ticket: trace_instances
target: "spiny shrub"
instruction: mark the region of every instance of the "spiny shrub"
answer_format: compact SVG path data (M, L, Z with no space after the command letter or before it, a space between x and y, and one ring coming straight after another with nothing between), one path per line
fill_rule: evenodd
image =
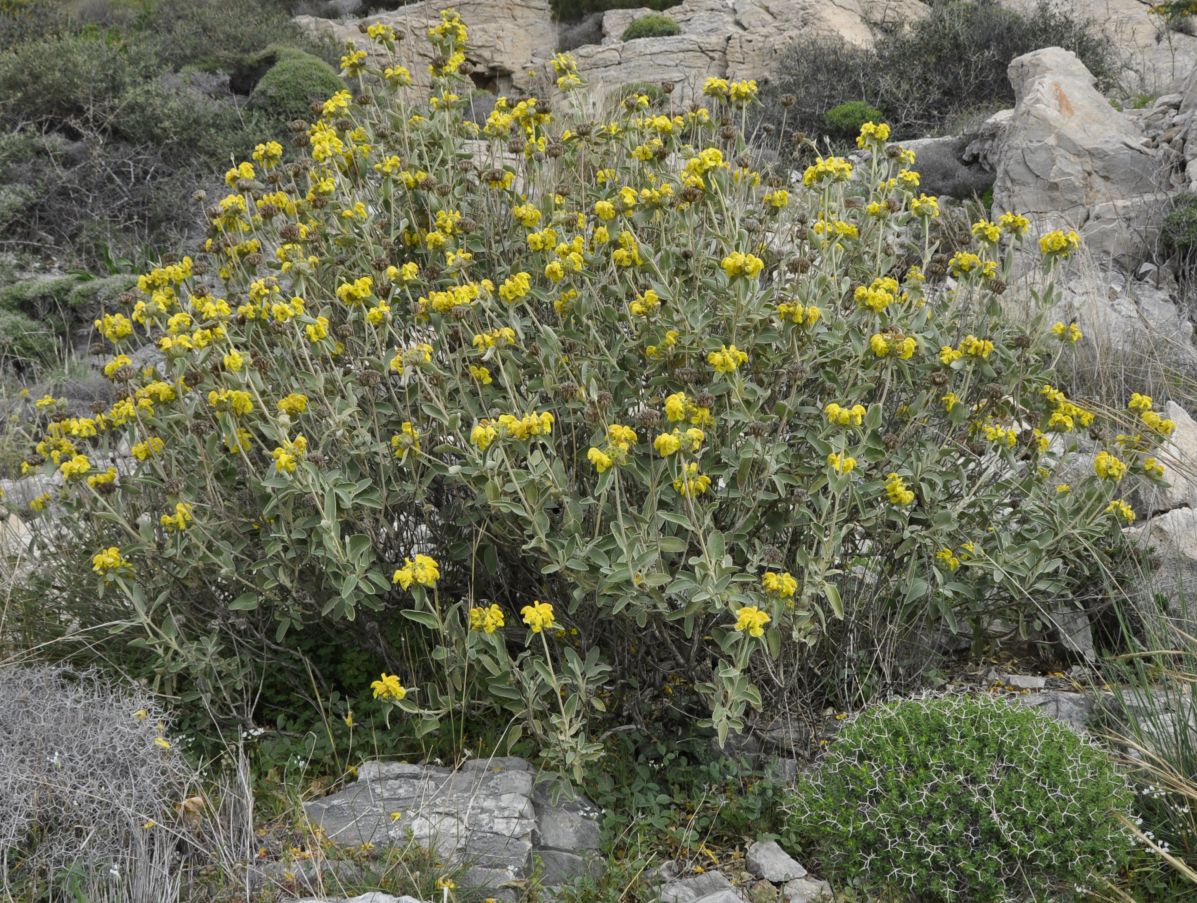
M903 700L869 709L844 725L817 771L795 788L790 829L821 856L829 875L899 901L1053 901L1074 899L1079 886L1094 888L1115 874L1130 850L1131 836L1117 815L1128 816L1132 793L1103 750L1074 732L1030 708L987 697L949 696Z
M1055 471L1096 416L1052 386L1051 360L1080 335L1073 327L1005 317L998 295L1014 295L1012 254L1030 225L1015 213L973 226L974 249L938 257L936 200L919 194L913 154L887 145L888 127L868 123L859 138L865 163L826 157L807 169L800 188L746 166L744 135L728 126L756 96L755 82L708 81L705 105L678 114L647 114L648 97L633 97L612 122L587 120L573 61L555 58L559 97L498 102L483 127L468 118L463 23L451 12L429 33L438 53L430 99L411 91L388 27L372 27L382 64L355 49L341 63L356 87L329 98L292 163L272 141L228 172L203 251L145 273L128 304L97 321L118 352L104 368L124 397L97 418L66 418L45 398L46 431L25 466L63 479L34 522L41 563L25 590L78 619L122 625L113 640L180 693L250 685L249 655L286 668L288 634L305 626L371 643L390 665L373 694L400 706L420 735L464 714L516 720L554 763L578 772L599 750L590 720L639 708L668 681L674 702L727 737L757 705L807 661L836 657L844 620L911 632L931 621L984 639L995 622L1039 637L1036 601L1090 590L1132 511L1117 497L1126 473L1157 474L1150 451L1173 427L1136 395L1139 434L1106 443L1088 473L1063 486ZM1050 232L1038 244L1049 273L1079 245L1075 233ZM158 368L135 365L132 353L149 339L165 358Z
M654 14L640 17L632 21L622 33L621 40L628 41L643 38L674 36L680 33L680 28L677 22L669 16Z
M115 886L147 864L148 848L160 855L177 847L177 836L159 823L169 823L192 777L189 766L164 735L165 712L147 693L121 690L106 683L94 672L78 673L52 666L0 668L0 813L0 869L7 887L45 885L71 872L103 877L102 883Z

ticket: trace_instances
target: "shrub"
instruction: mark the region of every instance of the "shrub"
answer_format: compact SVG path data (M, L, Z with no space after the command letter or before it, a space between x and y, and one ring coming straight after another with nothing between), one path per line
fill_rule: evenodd
M822 134L829 109L858 99L884 111L898 138L909 138L935 132L964 112L999 108L1013 104L1013 92L1007 76L1008 63L1017 56L1047 46L1061 46L1076 53L1104 87L1111 87L1120 70L1113 46L1063 6L1043 2L1023 13L991 1L934 3L927 17L903 28L878 31L873 49L856 48L837 38L812 37L799 40L786 51L770 86L765 115L786 133ZM785 94L793 97L793 107L782 108L775 102Z
M862 101L852 101L835 106L826 112L824 119L829 135L842 140L854 138L867 122L879 123L884 121L884 114L879 110Z
M844 725L817 771L795 788L791 829L818 852L829 874L901 900L938 901L965 900L1010 901L1072 899L1076 885L1092 887L1113 876L1130 849L1130 834L1116 816L1128 814L1132 794L1103 751L1073 731L1025 706L985 697L951 696L897 701L868 710Z
M58 346L51 328L17 311L0 310L0 368L15 366L22 371L33 371L54 359Z
M940 258L936 202L917 195L907 155L886 152L884 126L861 134L872 161L819 160L792 195L780 178L740 167L744 136L719 127L754 99L755 83L710 80L709 105L677 118L646 116L635 103L612 123L587 121L570 100L499 102L481 131L468 117L468 80L439 71L431 103L417 104L393 61L387 90L368 66L360 105L346 89L329 99L294 164L268 143L228 173L204 253L167 263L141 278L137 300L100 324L119 352L107 369L124 397L98 420L51 419L27 465L71 477L33 522L42 563L24 588L46 613L69 609L71 623L141 623L113 631L123 661L183 695L254 685L263 668L282 683L296 663L287 642L304 627L327 644L355 642L387 662L374 694L406 711L411 731L427 736L445 719L515 720L552 763L577 773L599 751L589 721L641 710L668 685L671 704L728 736L769 691L790 694L794 675L850 673L845 647L885 662L893 639L933 623L986 640L995 624L1041 636L1036 600L1090 592L1122 541L1121 477L1140 472L1170 426L1141 399L1142 444L1103 446L1096 468L1059 491L1058 467L1096 416L1053 389L1050 362L1075 335L1062 324L1055 335L1037 315L1007 319L997 298L1022 296L1009 262L1029 224L1017 215L972 227L973 250ZM463 25L450 14L432 33L446 62L461 52ZM150 340L166 357L160 372L146 373L119 356ZM1048 272L1074 250L1076 236L1052 232L1042 246ZM126 441L135 461L117 475L102 462ZM582 85L570 59L555 60L566 93ZM336 688L359 701L368 689Z
M276 123L284 123L291 120L311 118L311 103L322 101L343 87L341 80L329 65L316 56L298 50L289 50L279 54L277 60L259 80L251 95L251 104L264 112Z
M675 20L665 15L652 14L639 17L631 22L623 32L621 38L624 42L642 38L665 37L680 34L680 28Z
M163 860L171 858L178 838L168 826L192 776L184 760L165 737L166 714L145 692L116 689L92 673L78 673L50 666L11 666L0 669L0 814L0 867L10 884L29 887L84 876L99 877L109 887L140 884L144 892L178 880L177 874L157 874Z
M1161 229L1160 238L1161 243L1167 252L1189 257L1197 250L1197 195L1189 194L1181 194L1174 199L1172 208L1165 218Z

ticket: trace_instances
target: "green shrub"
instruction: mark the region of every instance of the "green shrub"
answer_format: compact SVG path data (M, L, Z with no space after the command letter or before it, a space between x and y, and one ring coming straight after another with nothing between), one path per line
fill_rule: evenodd
M680 33L680 28L676 21L666 15L650 14L638 18L632 21L623 32L621 38L625 42L642 38L665 37L676 35Z
M282 123L298 119L307 120L311 118L311 106L313 102L320 102L344 87L336 72L320 58L301 51L291 50L279 54L278 59L259 80L250 97L251 104L268 115L273 122Z
M392 674L373 688L415 734L455 737L463 720L513 721L553 765L578 773L600 752L597 725L661 702L727 737L767 695L816 696L806 678L852 675L862 660L887 668L892 649L929 625L989 639L993 627L1043 637L1037 600L1091 598L1131 512L1118 497L1170 428L1147 404L1141 445L1104 445L1092 471L1058 491L1059 472L1096 416L1048 387L1061 341L1033 309L1012 321L997 300L1032 302L1009 268L1028 222L1013 215L972 229L972 249L942 260L936 207L878 129L862 136L877 162L858 172L844 159L821 160L804 175L812 190L791 196L781 178L740 168L744 136L721 127L755 97L755 83L711 80L709 105L675 119L622 108L610 124L581 120L566 98L544 112L534 100L498 103L481 132L468 117L468 79L439 73L431 104L367 68L372 101L358 105L347 89L327 102L299 159L283 164L269 145L229 173L204 252L147 273L135 301L100 325L119 353L108 369L124 397L95 423L53 419L28 464L71 477L43 517L33 517L41 564L23 587L38 613L78 628L101 623L122 662L189 700L229 688L251 695L262 674L306 673L288 643L297 630L368 645ZM118 356L150 341L166 355L162 373L146 374ZM137 464L110 479L102 455L127 441ZM1045 236L1045 269L1070 255L1076 235ZM461 51L458 21L449 16L436 43L445 61ZM569 58L556 59L562 85L582 86ZM369 688L335 688L359 701Z
M825 123L830 135L841 140L854 139L866 122L880 123L884 121L884 113L863 101L850 101L831 108L825 115Z
M54 359L57 345L53 331L45 325L19 312L0 309L0 368L15 367L25 371L32 370L49 363Z
M1112 86L1121 68L1113 45L1062 5L1043 2L1023 13L988 0L934 3L928 16L903 28L877 30L873 49L858 48L837 38L814 36L797 41L784 54L770 87L763 115L779 129L787 147L791 133L824 134L826 112L841 104L859 99L885 112L898 139L917 137L939 131L954 118L967 111L994 110L1013 105L1013 92L1007 74L1008 63L1019 55L1047 46L1059 46L1075 52L1105 88ZM788 94L793 106L782 107L777 101Z
M795 788L790 829L818 854L828 876L904 901L1056 901L1073 898L1076 885L1093 888L1114 875L1128 854L1132 838L1116 815L1128 815L1132 795L1103 750L1062 725L1025 706L987 697L952 696L903 700L871 708L844 725L817 771Z
M1161 228L1160 241L1166 251L1188 257L1197 251L1197 195L1183 194L1174 199L1172 208L1167 215Z

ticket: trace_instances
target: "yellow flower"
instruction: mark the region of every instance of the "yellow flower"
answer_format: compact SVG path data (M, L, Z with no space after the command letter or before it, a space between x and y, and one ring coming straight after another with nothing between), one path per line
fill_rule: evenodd
M407 692L396 675L391 675L383 672L378 680L371 682L374 698L395 702L403 700L406 696Z
M936 553L936 557L946 566L949 571L954 571L960 567L960 560L951 548L943 548Z
M414 559L405 559L404 566L393 573L393 583L397 583L405 590L409 589L413 583L430 588L434 588L440 577L439 566L435 559L423 554L417 554Z
M1050 259L1064 259L1080 248L1081 240L1078 234L1074 231L1054 230L1042 236L1039 241L1040 250L1043 256Z
M797 589L797 580L788 572L766 572L761 579L761 588L767 594L783 599L793 598Z
M850 473L855 469L857 462L855 458L837 453L830 453L827 457L827 463L836 473L842 476Z
M500 286L498 290L500 298L509 304L513 304L526 297L531 291L531 278L528 272L519 272L507 278Z
M899 286L897 280L892 277L881 277L876 279L868 286L858 286L854 291L854 299L859 306L868 308L879 313L885 310L887 306L899 299Z
M556 621L552 605L536 600L530 605L525 606L520 610L523 621L533 633L540 633L544 630L551 629Z
M998 224L983 219L972 224L971 229L973 236L985 243L996 244L999 240L1001 236L1001 230Z
M734 345L723 345L719 351L708 354L707 358L709 365L719 374L730 374L737 370L740 365L748 362L748 356L745 352L741 351Z
M789 192L783 189L778 189L767 193L761 198L765 204L775 209L781 209L785 207L789 204Z
M1074 321L1068 324L1058 321L1051 328L1052 334L1064 342L1074 344L1080 341L1083 337L1083 333Z
M1024 235L1029 228L1030 222L1028 218L1019 214L1011 212L1008 212L1001 215L996 223L1003 231L1016 237L1020 237Z
M307 452L307 439L301 435L292 440L287 440L280 446L272 450L272 455L276 469L280 473L292 473L296 471L299 459Z
M101 575L106 575L113 572L132 570L129 561L122 556L120 548L116 546L112 546L94 555L92 559L93 571Z
M939 215L938 199L933 196L922 194L917 197L912 198L910 204L911 212L916 216L926 218L937 218Z
M160 521L161 525L170 532L182 532L189 527L193 519L193 506L187 503L180 502L175 505L174 514L161 514Z
M468 366L468 371L471 377L483 385L489 385L493 383L493 378L488 368L484 366L480 366L472 364Z
M77 454L61 462L59 470L67 481L83 477L91 470L91 463L87 456L81 454Z
M629 310L632 315L645 317L656 311L660 305L661 301L660 297L651 287L641 294L636 296L629 305Z
M723 258L721 267L730 280L738 277L755 278L762 271L764 264L762 259L752 254L747 254L737 251Z
M1135 513L1125 501L1121 500L1115 500L1110 502L1105 511L1111 513L1128 525L1134 522L1136 518Z
M839 157L831 157L827 158L820 158L804 171L803 180L804 186L809 187L826 182L847 182L851 177L854 168L846 159Z
M860 427L868 410L862 405L856 404L849 408L843 407L837 403L833 402L825 405L824 412L830 424L846 427Z
M902 477L896 473L892 472L887 476L885 487L887 497L892 504L899 506L910 505L915 499L915 493L910 490Z
M737 610L737 619L734 629L739 632L746 633L750 636L756 638L763 636L765 625L771 621L770 615L754 606L745 606Z
M1127 465L1119 459L1102 449L1094 458L1094 471L1099 478L1116 482L1121 480L1126 473Z
M279 411L293 417L305 412L308 404L308 399L306 395L297 393L291 393L279 400L278 405Z
M1134 412L1141 413L1152 410L1153 404L1153 400L1151 396L1141 394L1136 392L1132 394L1131 398L1128 404L1128 409Z
M679 437L676 433L664 433L657 436L654 440L654 448L660 457L667 457L679 451L681 444Z
M634 430L624 425L617 424L613 424L608 427L608 439L611 445L625 452L638 441L638 436Z
M496 603L486 607L474 607L469 610L469 621L471 629L480 630L487 634L492 634L505 625L505 620L503 611Z
M596 471L600 474L605 472L612 467L614 462L611 457L596 447L592 447L588 449L587 460L594 466Z
M472 444L482 451L486 450L498 436L498 431L487 420L474 426L471 432L470 440Z
M134 444L131 448L132 455L139 461L145 461L150 457L159 453L163 450L165 443L160 437L149 437L145 440Z
M421 449L419 432L410 421L404 421L401 425L400 432L391 436L391 446L395 457L403 462L410 455L418 454Z
M672 482L673 487L682 497L693 498L708 491L711 483L710 477L704 474L698 474L698 465L695 461L685 465L681 475Z

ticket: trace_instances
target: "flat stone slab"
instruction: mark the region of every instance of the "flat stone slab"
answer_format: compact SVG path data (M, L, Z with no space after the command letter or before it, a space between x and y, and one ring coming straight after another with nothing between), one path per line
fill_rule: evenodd
M663 903L694 903L717 894L730 892L735 895L735 889L729 880L719 871L710 871L702 874L667 882L661 887L659 900Z
M753 875L774 884L780 884L804 877L808 874L806 869L794 859L775 841L755 842L748 849L746 855L746 865L749 872Z
M402 846L413 841L429 848L448 862L468 866L463 881L489 890L528 876L536 857L542 864L545 885L558 886L596 868L599 841L599 809L579 794L554 793L537 780L534 769L525 759L511 757L469 761L458 769L390 762L373 762L362 765L355 783L339 792L304 805L309 820L320 826L331 841L344 845Z
M815 903L823 901L829 902L833 899L831 887L828 882L808 877L802 877L789 882L783 887L783 895L788 903Z

